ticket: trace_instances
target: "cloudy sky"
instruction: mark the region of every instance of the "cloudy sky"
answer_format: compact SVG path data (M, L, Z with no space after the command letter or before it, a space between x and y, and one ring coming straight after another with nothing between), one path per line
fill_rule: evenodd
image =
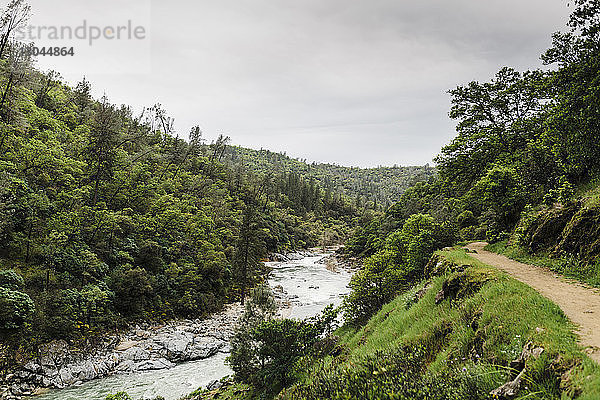
M68 82L77 82L84 75L92 82L96 97L106 93L113 102L130 104L137 110L160 102L175 119L178 132L186 138L191 125L199 124L209 140L222 133L230 136L235 144L286 152L296 158L358 166L427 164L454 133L453 123L448 119L449 101L447 90L471 80L486 80L506 64L520 69L540 67L539 56L550 44L550 34L564 27L569 11L564 0L242 0L156 1L144 0L120 1L64 0L31 0L34 25L80 25L83 20L101 27L131 24L145 27L145 40L99 40L91 46L84 39L74 42L76 57L44 58L38 63L42 69L57 69Z

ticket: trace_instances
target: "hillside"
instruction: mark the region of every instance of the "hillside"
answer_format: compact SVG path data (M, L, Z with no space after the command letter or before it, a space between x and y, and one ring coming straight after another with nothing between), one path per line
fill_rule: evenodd
M371 399L392 398L406 399L487 398L489 393L519 375L523 383L518 395L527 398L566 398L593 399L599 397L600 369L578 347L570 323L559 308L530 288L470 257L461 250L441 253L433 263L440 263L430 279L388 304L362 328L340 330L341 354L335 357L327 358L307 376L306 384L300 382L279 397L288 399L346 398L350 397ZM521 367L513 361L525 353L528 344L544 349L540 356L524 359ZM446 293L441 301L438 293Z
M257 368L244 374L241 366L231 363L236 374L231 386L219 392L199 394L201 398L228 398L351 399L595 399L600 397L600 369L585 353L590 351L597 360L597 348L581 348L575 330L580 327L584 345L598 346L596 313L598 294L558 275L487 253L480 246L470 247L483 252L472 256L453 244L484 241L491 243L487 248L597 286L600 281L600 223L598 178L600 174L600 95L600 1L575 0L566 31L553 34L552 46L542 56L547 69L520 71L504 66L488 82L473 81L449 91L451 102L450 117L456 121L456 136L436 156L437 174L408 188L385 213L365 220L346 243L345 255L363 263L350 282L351 291L339 309L344 324L332 333L331 309L311 320L296 322L265 319L250 329ZM476 259L488 261L532 286L531 287Z
M0 87L2 91L0 110L0 337L7 346L0 346L0 380L15 359L36 351L37 344L54 339L101 340L100 333L137 321L203 317L220 309L226 303L243 299L250 287L263 280L266 270L261 262L267 253L338 243L350 234L356 219L365 211L343 194L332 194L315 182L301 178L291 181L282 176L229 167L218 160L228 145L220 141L204 146L199 127L192 127L187 142L177 136L164 109L155 104L136 116L128 106L112 104L106 96L94 100L89 82L84 80L72 88L52 73L36 71L31 59L19 60L13 57L0 60ZM13 43L10 51L19 51L20 44Z
M583 346L590 357L597 362L600 362L600 322L595 314L600 308L600 293L585 285L581 285L574 281L567 280L544 268L518 262L501 255L485 250L486 243L477 242L468 245L468 249L472 251L472 257L508 273L513 277L530 286L542 295L557 304L565 314L578 328L579 343Z
M572 197L560 202L551 201L534 207L528 207L523 213L515 229L507 239L491 245L489 249L506 255L517 260L547 268L555 272L580 280L596 287L600 287L600 270L598 266L600 262L600 233L599 229L600 213L599 200L600 186L596 180L581 186Z
M297 382L276 396L281 399L478 399L489 398L491 392L518 378L518 398L548 399L553 398L597 399L600 394L600 367L588 358L578 345L571 324L559 308L534 290L499 271L474 259L461 248L439 252L429 261L426 278L412 289L395 298L360 327L345 326L337 330L337 341L326 350L324 356L302 360ZM243 385L234 385L218 393L221 399L253 398ZM208 392L198 398L206 399L216 398L216 392ZM498 394L495 398L514 398Z
M121 371L168 373L177 362L209 359L220 352L219 367L234 374L188 395L188 399L503 399L600 399L600 370L597 349L582 349L582 345L599 346L595 313L600 304L597 293L581 287L581 282L564 280L561 274L600 287L600 0L575 0L566 32L554 34L551 48L541 57L548 68L520 71L505 66L486 82L473 81L449 91L456 136L439 151L435 166L357 168L308 162L279 153L228 146L228 136L206 144L199 126L191 126L185 141L159 103L136 115L129 106L112 104L106 95L96 100L86 79L71 87L53 72L38 71L23 44L11 39L11 30L5 28L0 49L0 398L14 400L44 387L60 388ZM287 262L285 281L306 284L305 299L321 298L307 319L286 318L301 301L271 278ZM111 348L102 374L89 375L71 363L69 353L79 356ZM13 0L0 21L6 27L30 10L23 0ZM236 313L206 332L206 319L232 302ZM349 269L341 286L324 290L328 282L313 271L339 274L341 268ZM318 282L306 282L302 257L314 254L310 273ZM331 246L339 250L324 256L297 250ZM523 265L488 252L500 252L527 263ZM165 328L170 335L152 338L152 332ZM205 346L210 337L219 336L219 346ZM149 360L151 351L158 364L129 364ZM124 392L106 400L131 400ZM182 321L182 329L169 327L168 321ZM43 379L50 365L53 383ZM202 373L195 363L187 374ZM533 265L548 267L553 273L536 269ZM584 340L578 342L577 322Z
M254 150L231 145L222 160L233 167L242 166L250 171L257 173L296 174L309 181L313 181L321 187L332 192L342 193L356 200L358 204L373 204L385 209L400 199L401 195L410 187L418 182L427 181L436 174L436 170L428 165L422 166L361 168L355 167L346 167L334 164L320 163L308 163L304 160L290 157L283 153L277 153L266 150Z

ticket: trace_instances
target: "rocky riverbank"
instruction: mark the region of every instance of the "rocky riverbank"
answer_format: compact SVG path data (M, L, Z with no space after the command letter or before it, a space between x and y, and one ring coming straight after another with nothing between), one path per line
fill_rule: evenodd
M318 252L311 250L303 250L299 251L282 254L283 253L270 253L266 261L271 262L286 262L300 260L306 257L314 256Z
M150 370L167 369L180 362L202 359L209 357L219 352L228 352L229 340L232 335L235 324L243 310L240 304L228 305L224 311L203 320L190 320L174 321L164 325L141 325L131 329L124 334L107 337L104 347L91 354L84 355L77 349L73 348L63 340L54 341L40 347L38 357L24 365L24 367L8 375L0 388L0 400L18 399L23 396L39 393L41 388L62 388L115 374Z
M182 320L160 325L145 324L136 326L124 333L107 336L95 350L83 350L62 340L57 340L40 346L37 357L19 369L8 374L0 384L0 400L14 400L30 395L38 394L49 388L63 388L80 384L84 382L117 374L132 373L142 371L168 369L182 362L208 358L219 352L228 353L230 340L236 323L243 311L241 304L234 304L226 307L224 311L202 320ZM275 285L272 290L279 308L279 316L284 317L288 316L292 308L302 305L297 296L288 294L281 285ZM269 258L272 262L283 263L317 255L312 251L301 251L284 254L272 254ZM327 268L349 268L348 262L331 253L318 262L327 264Z
M354 257L348 257L341 255L337 253L331 253L324 257L317 262L325 265L327 269L333 272L337 272L342 269L353 272L360 268L362 264L358 258Z

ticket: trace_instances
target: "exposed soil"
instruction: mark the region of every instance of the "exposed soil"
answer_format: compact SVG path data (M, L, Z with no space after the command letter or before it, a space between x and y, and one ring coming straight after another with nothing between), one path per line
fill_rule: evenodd
M518 280L532 287L545 297L556 303L573 323L579 326L578 333L581 345L585 347L587 352L591 358L600 363L600 290L589 287L579 282L562 277L546 269L518 262L501 255L484 250L487 243L481 242L475 242L466 247L477 252L470 255L486 264L496 267L508 273Z

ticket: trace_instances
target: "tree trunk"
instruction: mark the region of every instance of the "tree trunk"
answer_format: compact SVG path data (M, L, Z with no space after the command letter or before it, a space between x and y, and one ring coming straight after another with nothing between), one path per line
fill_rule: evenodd
M9 33L7 32L6 34L2 36L1 40L0 49L0 59L3 59L5 49L8 42Z
M242 279L241 300L241 304L244 305L245 301L246 289L248 282L247 283L248 265L249 242L248 236L248 232L246 232L245 243L244 242L245 247L244 252L244 258L242 270Z
M100 181L101 169L102 162L101 164L102 151L100 149L100 152L98 156L98 164L95 179L94 193L92 206L95 206L97 201L98 195L99 185Z
M25 263L29 263L31 244L31 238L33 227L33 219L32 219L29 226L27 238L26 253L25 259Z
M4 92L0 101L0 113L5 103L7 95L11 88L14 76L13 72L9 75L9 79L6 85Z

